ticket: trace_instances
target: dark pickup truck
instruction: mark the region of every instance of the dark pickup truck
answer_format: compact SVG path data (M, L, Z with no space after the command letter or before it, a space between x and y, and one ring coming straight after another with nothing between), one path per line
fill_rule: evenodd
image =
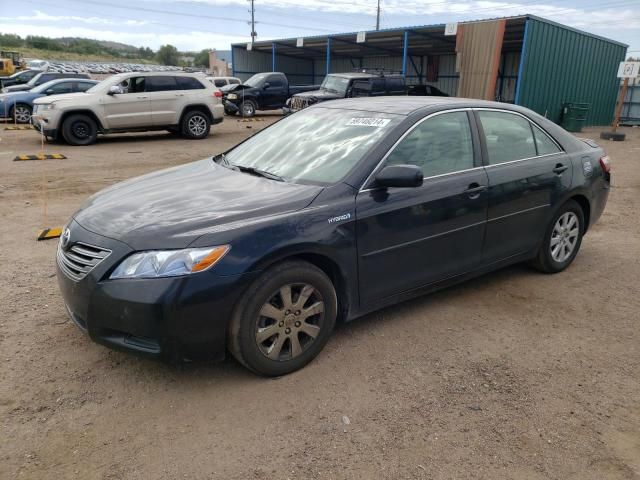
M303 92L317 89L319 85L301 86L290 86L285 74L278 72L266 72L254 75L242 84L229 85L222 88L225 113L231 115L240 112L243 117L252 117L257 110L273 110L283 108L287 100L294 95Z
M316 103L343 98L360 97L369 97L391 95L407 95L405 80L402 75L391 74L387 75L376 73L354 72L352 73L339 73L327 75L319 89L293 95L287 104L286 113L292 113Z

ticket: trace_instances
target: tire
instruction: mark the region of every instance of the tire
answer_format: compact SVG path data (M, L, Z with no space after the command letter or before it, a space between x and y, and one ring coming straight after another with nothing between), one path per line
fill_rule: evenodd
M70 116L64 120L62 127L62 136L67 143L73 146L85 146L95 143L97 136L97 126L95 121L89 116L82 114L76 114Z
M281 376L298 370L314 359L326 344L335 325L337 313L337 297L333 284L323 271L309 263L298 261L287 261L271 268L262 274L248 289L238 303L232 317L228 332L228 344L230 352L243 365L257 374L268 376ZM305 300L299 297L305 291Z
M249 118L254 117L257 109L257 107L256 103L252 100L247 100L243 102L242 102L240 106L240 115L244 118Z
M559 209L553 217L548 226L540 249L532 264L537 269L545 273L557 273L563 271L572 263L580 248L583 235L585 230L584 219L584 213L580 205L571 199Z
M211 124L208 115L199 110L195 110L186 113L183 118L181 124L181 132L186 138L193 139L202 139L207 137L210 132Z
M234 116L236 112L226 109L225 108L224 113L229 116Z
M30 123L32 112L32 107L26 104L18 103L13 107L11 116L15 119L16 123L23 124Z

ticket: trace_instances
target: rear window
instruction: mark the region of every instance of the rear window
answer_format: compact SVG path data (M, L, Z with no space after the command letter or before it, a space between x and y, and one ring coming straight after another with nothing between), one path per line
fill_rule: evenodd
M146 92L170 91L179 89L176 82L176 77L170 76L150 76L146 78Z
M204 89L205 87L196 79L192 77L176 77L179 89L183 90L187 90Z

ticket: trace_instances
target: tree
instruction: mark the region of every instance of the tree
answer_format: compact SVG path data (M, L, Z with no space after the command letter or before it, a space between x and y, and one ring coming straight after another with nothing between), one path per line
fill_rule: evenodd
M156 55L157 61L164 65L169 65L174 66L178 65L179 61L179 53L176 47L168 44L160 47Z
M204 49L196 55L193 62L196 67L202 67L209 68L209 51L208 49Z

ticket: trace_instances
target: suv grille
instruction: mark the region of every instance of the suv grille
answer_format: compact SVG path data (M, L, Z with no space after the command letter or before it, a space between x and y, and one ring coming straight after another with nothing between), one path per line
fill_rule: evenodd
M296 111L301 110L307 107L311 104L316 102L311 102L310 99L293 96L291 102L291 110Z
M82 243L76 243L66 252L59 246L57 250L57 262L62 271L70 278L75 281L80 281L98 265L102 261L109 256L111 250Z

